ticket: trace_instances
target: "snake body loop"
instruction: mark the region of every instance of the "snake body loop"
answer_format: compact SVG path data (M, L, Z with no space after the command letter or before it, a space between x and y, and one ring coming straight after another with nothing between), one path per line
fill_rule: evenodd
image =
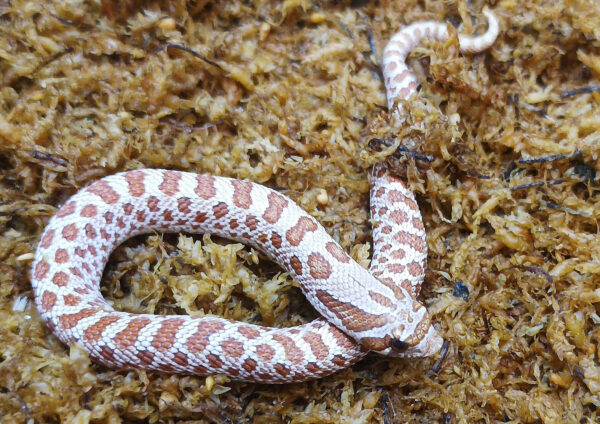
M31 273L36 304L43 320L62 342L80 344L95 361L111 367L136 368L204 375L222 373L238 380L278 383L302 381L322 377L353 364L371 350L390 356L428 356L440 350L442 340L431 324L425 308L415 300L423 279L426 254L425 233L418 206L412 194L401 180L389 174L382 164L374 167L371 195L371 212L374 223L374 258L369 272L360 266L331 238L320 224L288 198L266 187L246 181L174 171L145 169L116 174L95 182L69 199L49 222L37 247ZM262 251L289 271L299 283L304 293L324 319L293 328L269 328L213 317L161 316L114 311L101 295L99 285L103 270L112 250L127 238L151 231L210 233L247 243ZM415 45L406 43L409 38L418 41L417 33L443 39L442 31L431 32L432 23L416 23L392 38L384 56L384 72L389 99L409 96L414 88L406 71L400 46L411 50ZM491 43L489 34L466 42L472 50Z

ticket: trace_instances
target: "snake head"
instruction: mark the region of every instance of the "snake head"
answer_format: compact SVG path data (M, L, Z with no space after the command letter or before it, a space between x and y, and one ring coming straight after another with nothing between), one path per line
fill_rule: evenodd
M400 357L422 357L431 356L441 349L443 341L442 337L439 335L433 326L427 313L425 312L420 321L412 329L407 332L406 326L401 326L392 331L392 335L389 341L389 348L385 354L389 356Z
M425 357L433 355L441 349L443 343L443 339L431 324L428 317L426 315L417 327L417 331L407 338L394 336L389 339L389 349L385 354L389 356L398 357Z
M425 357L433 355L441 349L443 343L443 339L433 326L425 309L422 305L417 305L412 317L404 320L389 332L380 336L361 338L361 345L368 350L374 351L385 356L398 357Z

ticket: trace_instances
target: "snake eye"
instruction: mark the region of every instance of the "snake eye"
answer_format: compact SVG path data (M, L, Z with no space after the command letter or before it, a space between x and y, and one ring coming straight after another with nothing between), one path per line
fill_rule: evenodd
M404 352L409 348L409 344L399 339L391 339L390 344L391 347L395 350L400 353Z

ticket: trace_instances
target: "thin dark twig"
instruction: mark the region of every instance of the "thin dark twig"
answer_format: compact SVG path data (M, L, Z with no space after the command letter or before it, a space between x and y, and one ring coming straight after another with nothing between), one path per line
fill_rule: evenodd
M401 153L409 155L415 158L415 159L430 163L436 159L432 156L422 154L415 151L407 148L403 146L398 146L395 153ZM369 149L376 151L381 151L379 146L384 145L382 146L388 147L392 145L392 141L389 139L374 138L369 141Z
M584 87L571 90L560 93L560 98L565 98L580 94L583 94L595 92L599 92L600 90L600 86L591 86L587 87Z
M353 33L350 30L347 26L340 21L338 21L340 20L336 21L337 25L352 39L354 39Z
M386 139L376 138L372 138L369 142L368 144L370 149L376 151L381 151L380 145L381 146L382 145L388 147L391 145L391 141Z
M516 169L517 169L517 164L516 166L515 162L511 161L509 165L505 171L503 173L503 179L508 182L509 180L510 182L512 172Z
M377 56L377 51L373 38L373 34L371 29L370 26L367 32L367 36L371 53L375 59Z
M536 182L518 185L516 185L509 188L513 191L530 188L546 186L555 185L561 184L565 182L563 179L558 179L560 180L555 180Z
M523 164L542 163L555 161L562 160L567 160L581 157L582 155L581 151L577 151L567 154L560 154L540 157L526 158L519 159L517 163Z
M583 381L585 381L585 376L584 374L578 366L574 366L573 369L574 373Z
M165 49L173 48L178 49L193 55L197 58L202 60L209 64L218 68L221 70L224 70L223 67L216 62L210 59L205 56L200 54L193 50L182 45L176 44L168 44L164 46L164 50ZM160 52L163 48L159 48L156 52Z
M480 173L474 170L466 169L462 169L463 172L468 175L473 176L480 179L491 179L491 177L487 175L483 174Z
M52 12L49 12L50 17L51 16L63 24L67 26L81 27L82 26L87 26L90 24L83 24L75 22L62 18L59 16L58 16Z
M418 160L429 163L433 162L435 159L435 157L428 155L419 153L407 148L403 146L399 146L396 151L397 152L410 155L411 156Z
M30 156L37 160L50 161L58 165L64 166L68 165L68 161L60 157L47 153L45 153L37 151L32 151L28 153L30 154Z
M578 211L552 202L547 201L543 201L546 206L551 209L560 210L570 213L570 214L588 218L592 217L591 216L591 215L587 213Z
M554 281L551 275L546 271L540 268L532 266L523 266L523 270L524 269L535 274L544 276L551 284L554 284Z
M537 108L528 103L524 103L520 102L520 98L518 92L512 96L508 95L508 104L513 103L515 106L515 118L519 121L520 113L520 108L536 113L543 117L547 118L546 112L541 108Z
M519 98L519 94L515 92L514 96L509 94L508 97L508 102L509 104L513 103L515 107L515 119L518 121L520 117Z
M449 348L449 341L446 339L444 339L441 351L441 355L440 357L433 366L430 371L427 372L427 377L431 378L433 375L438 373L441 369L442 364L445 360L447 356Z
M484 308L481 309L481 314L482 320L486 329L486 331L489 335L491 332L491 330L489 320L487 316L487 314Z
M87 392L85 392L83 398L83 408L87 410L91 410L91 408L89 404L90 396L89 391Z
M35 74L45 67L49 65L49 64L65 55L73 52L75 50L71 47L66 47L64 50L57 53L42 62L37 66L35 68L31 74Z
M389 424L390 423L390 419L389 404L390 406L389 396L385 393L381 396L380 401L382 404L382 409L384 421L385 424Z

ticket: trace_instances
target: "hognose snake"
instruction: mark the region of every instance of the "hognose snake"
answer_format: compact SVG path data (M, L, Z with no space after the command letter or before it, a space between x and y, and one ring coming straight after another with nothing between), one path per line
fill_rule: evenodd
M126 172L106 177L81 190L65 203L47 225L36 250L31 274L36 304L42 319L62 343L79 343L95 361L111 367L136 368L204 375L223 373L237 380L278 383L302 381L325 376L359 361L370 350L392 356L427 356L439 351L442 340L431 324L425 308L415 300L423 280L426 255L425 233L418 206L412 194L401 180L391 175L384 164L377 164L372 173L371 206L374 246L373 260L369 272L361 267L330 237L322 226L287 197L263 186L246 181L174 171L147 169ZM304 293L324 319L293 328L268 328L214 317L162 316L116 312L104 299L98 289L103 269L112 250L127 238L150 231L210 233L248 243L285 267L301 286ZM390 110L396 107L395 99L407 99L416 91L417 83L404 61L411 50L426 38L441 40L449 38L446 24L419 21L393 35L384 52L383 71ZM498 33L497 19L486 10L488 31L480 37L459 36L461 50L467 52L483 51L492 44Z

